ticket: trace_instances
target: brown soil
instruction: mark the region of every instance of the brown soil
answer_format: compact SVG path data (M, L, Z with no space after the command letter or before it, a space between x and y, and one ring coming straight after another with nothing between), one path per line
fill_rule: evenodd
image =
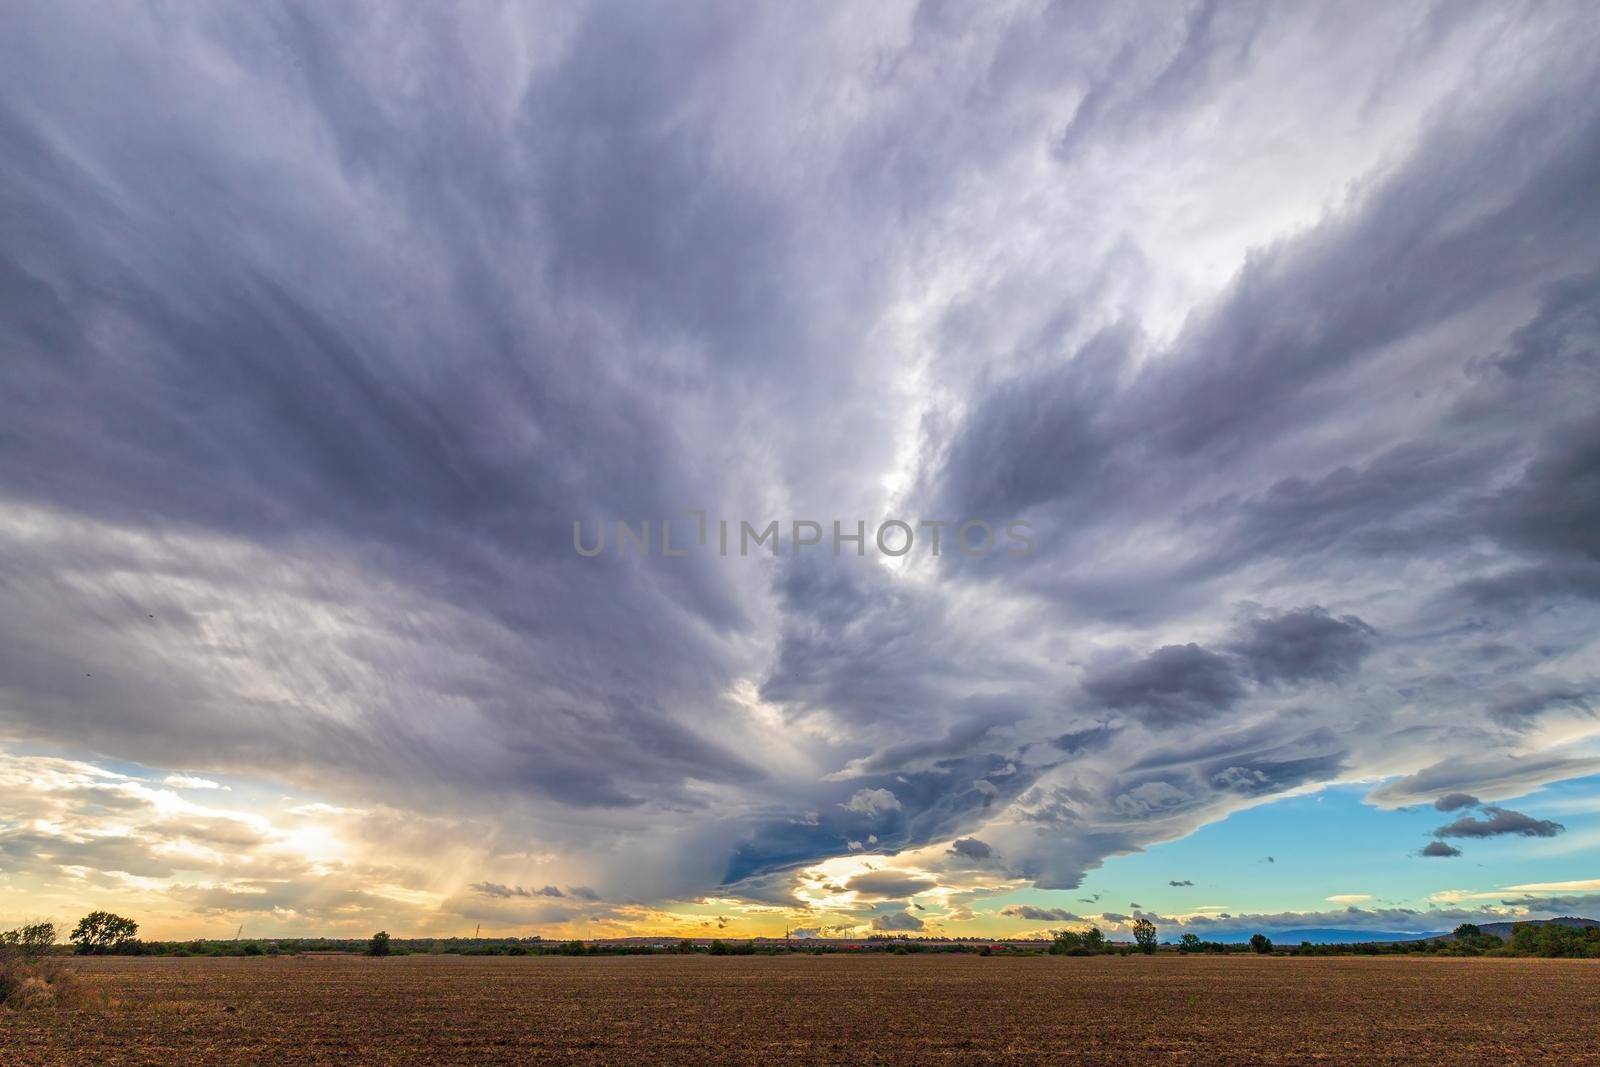
M82 972L110 998L105 1009L0 1010L0 1063L359 1063L549 1061L643 1065L666 1062L963 1063L1076 1061L1102 1063L1600 1063L1600 961L1416 958L1183 957L1164 953L1154 957L1018 958L962 956L389 958L95 959L81 962Z

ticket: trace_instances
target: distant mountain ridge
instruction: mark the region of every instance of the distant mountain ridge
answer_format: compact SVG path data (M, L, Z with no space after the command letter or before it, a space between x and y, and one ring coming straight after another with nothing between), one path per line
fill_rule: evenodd
M1453 933L1448 931L1428 932L1379 931L1337 928L1296 928L1275 931L1267 930L1261 931L1277 943L1292 945L1305 941L1315 944L1349 944L1406 942L1438 939L1453 940ZM1600 920L1569 916L1547 919L1535 919L1476 924L1481 932L1509 940L1515 925L1522 924L1540 926L1552 924L1576 928L1600 927ZM1249 934L1239 934L1239 940L1243 940Z
M1293 945L1306 941L1316 944L1349 944L1375 942L1390 942L1420 940L1449 935L1441 933L1424 933L1413 931L1379 931L1333 928L1299 928L1266 932L1273 941L1286 945Z

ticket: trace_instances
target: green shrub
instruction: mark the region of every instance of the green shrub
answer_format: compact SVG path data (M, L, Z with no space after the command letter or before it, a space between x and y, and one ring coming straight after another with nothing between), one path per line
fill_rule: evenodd
M1055 932L1048 951L1052 954L1067 954L1081 948L1083 943L1082 935L1070 930L1061 930Z

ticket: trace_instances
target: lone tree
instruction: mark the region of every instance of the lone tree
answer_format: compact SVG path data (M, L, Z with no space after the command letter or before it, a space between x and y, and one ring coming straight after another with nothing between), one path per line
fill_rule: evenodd
M379 931L370 937L367 949L367 955L378 957L390 955L390 935L385 931Z
M1193 952L1200 951L1202 947L1202 942L1199 936L1194 933L1190 932L1182 935L1179 948L1183 952Z
M103 954L116 950L131 941L137 933L138 924L134 921L103 910L92 912L80 920L68 939L75 944L75 952L80 955Z
M1260 933L1256 933L1251 936L1249 943L1251 948L1255 953L1262 954L1271 953L1273 946L1271 940L1266 936Z
M1132 926L1133 935L1141 951L1146 954L1151 954L1156 950L1157 934L1155 925L1147 919L1140 918L1135 920Z

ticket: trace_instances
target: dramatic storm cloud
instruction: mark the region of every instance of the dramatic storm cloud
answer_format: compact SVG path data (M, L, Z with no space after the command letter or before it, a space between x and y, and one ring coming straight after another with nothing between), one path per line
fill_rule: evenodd
M1102 864L1287 795L1362 780L1382 809L1475 807L1600 771L1600 83L1593 15L1579 5L925 3L180 6L112 17L67 3L13 6L0 48L0 766L0 871L45 908L163 887L192 914L257 913L289 928L404 917L413 929L538 923L582 929L729 920L905 932L965 921L1003 891L1074 888ZM1440 838L1549 837L1559 824L1491 805L1439 829ZM717 520L780 525L781 551L718 552ZM913 549L896 557L873 534L889 518L909 525ZM964 521L988 522L995 550L962 552ZM648 552L618 543L617 521L651 524ZM573 522L610 538L597 556L574 550ZM796 546L795 521L819 524L821 544Z

